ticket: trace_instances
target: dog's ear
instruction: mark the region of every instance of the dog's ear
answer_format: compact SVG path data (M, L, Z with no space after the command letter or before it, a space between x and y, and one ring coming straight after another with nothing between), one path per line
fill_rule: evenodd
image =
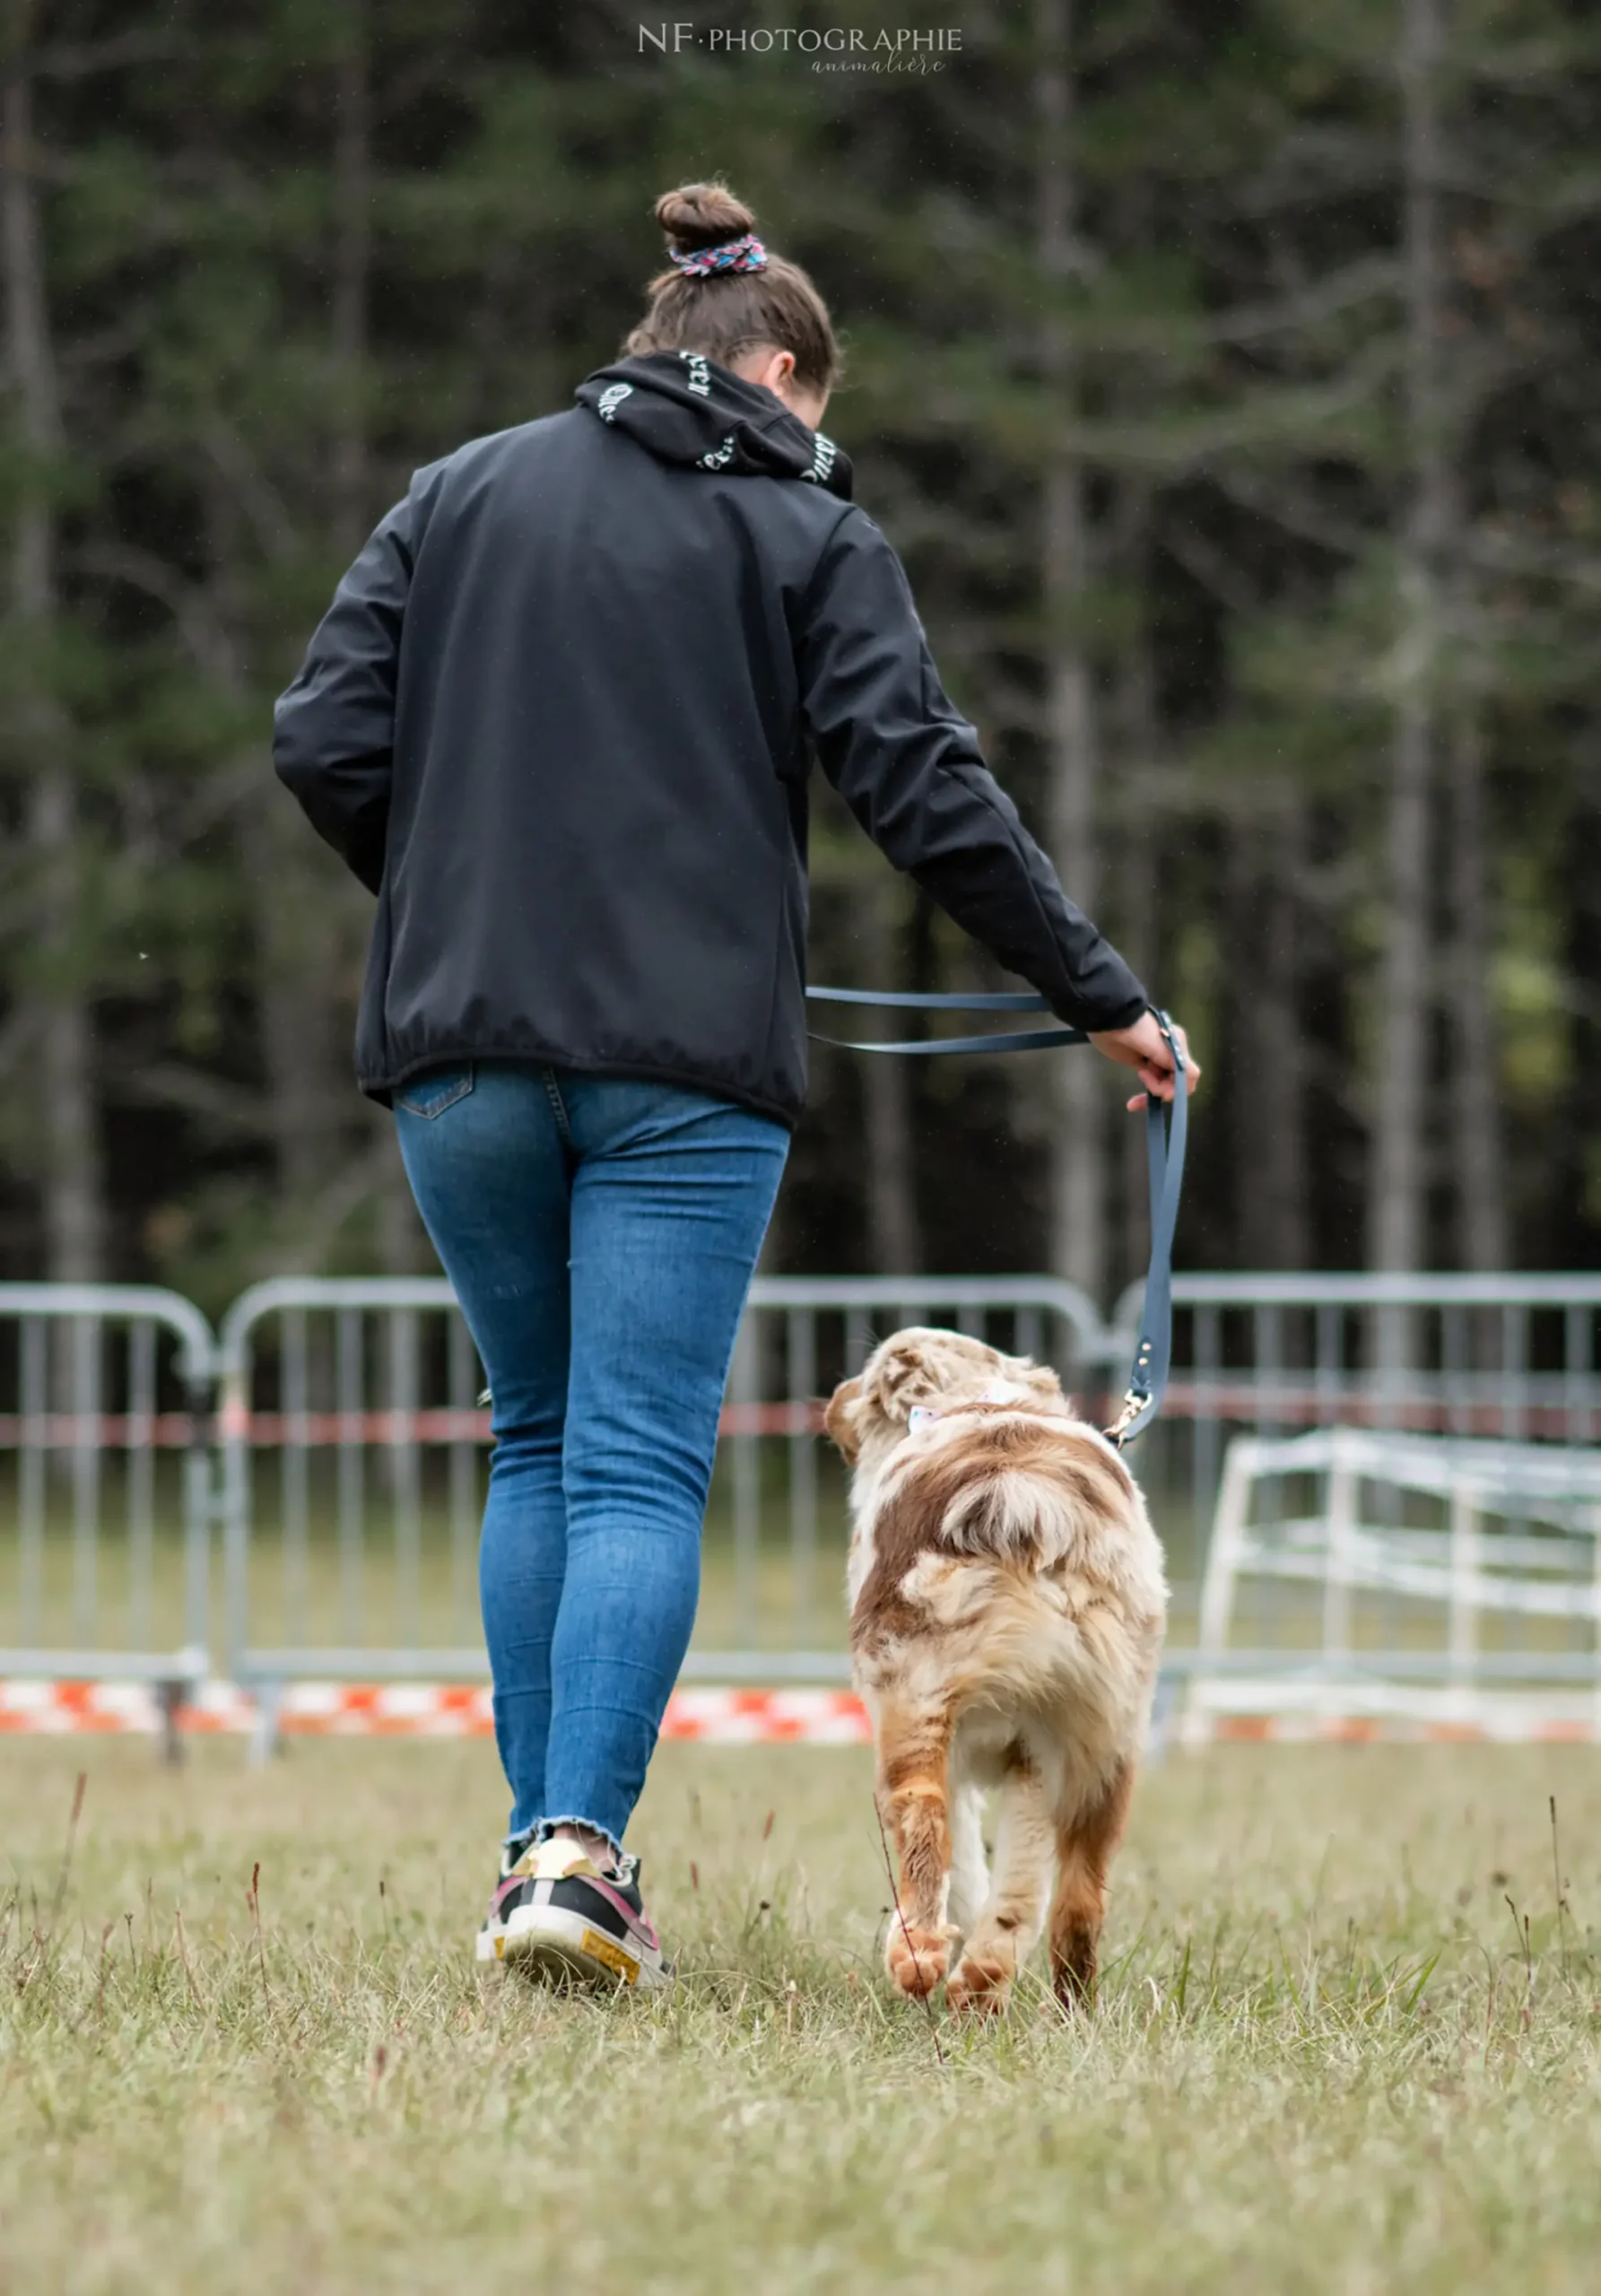
M845 1380L837 1387L825 1409L824 1422L826 1431L848 1465L855 1462L859 1448L857 1413L862 1390L862 1379L857 1376Z
M905 1424L915 1404L935 1396L940 1384L932 1373L926 1349L918 1338L909 1336L892 1341L879 1351L869 1368L871 1384L870 1401L886 1418Z
M1030 1359L1011 1359L1006 1375L1026 1389L1029 1396L1048 1405L1063 1406L1069 1405L1057 1375L1051 1367L1036 1363Z

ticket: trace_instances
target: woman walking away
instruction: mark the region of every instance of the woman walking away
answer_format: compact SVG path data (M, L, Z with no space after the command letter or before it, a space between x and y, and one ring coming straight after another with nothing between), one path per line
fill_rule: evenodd
M685 187L657 204L672 257L620 360L579 386L574 408L471 443L418 473L344 578L276 716L276 771L378 902L356 1036L360 1088L394 1110L410 1185L490 1377L494 1443L480 1557L498 1745L514 1800L479 1955L653 1987L668 1974L624 1839L697 1610L700 1536L733 1342L805 1093L807 775L814 756L874 841L978 940L1157 1094L1171 1093L1170 1059L1139 982L1063 891L939 685L897 556L851 498L848 461L819 428L840 360L827 310L806 274L761 247L749 210L718 185Z

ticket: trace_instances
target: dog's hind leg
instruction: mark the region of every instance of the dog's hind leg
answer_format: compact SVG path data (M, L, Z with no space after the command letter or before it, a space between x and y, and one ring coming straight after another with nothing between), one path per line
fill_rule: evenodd
M959 1760L952 1777L950 1796L950 1827L952 1841L952 1871L948 1913L953 1926L964 1935L972 1930L989 1893L989 1876L982 1834L983 1791L978 1785L959 1776Z
M891 1979L904 1992L914 1996L929 1995L945 1976L953 1933L947 1918L953 1860L949 1806L949 1756L954 1718L948 1703L924 1706L885 1697L878 1716L876 1799L880 1815L894 1845L899 1872L898 1897L886 1940L886 1964Z
M1057 1835L1057 1884L1050 1918L1050 1961L1056 1995L1064 2006L1087 2005L1092 1995L1097 1968L1098 1942L1105 1911L1107 1871L1127 1822L1135 1774L1133 1761L1121 1762L1100 1796L1060 1825Z
M947 1988L947 2003L955 2011L997 2013L1004 2009L1014 1978L1037 1943L1044 1926L1053 1860L1055 1830L1047 1795L1037 1769L1019 1747L999 1790L993 1878L989 1894L970 1930Z

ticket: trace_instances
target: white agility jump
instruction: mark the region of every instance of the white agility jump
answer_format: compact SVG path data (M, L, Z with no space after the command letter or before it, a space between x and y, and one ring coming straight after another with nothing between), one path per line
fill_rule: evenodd
M1461 1440L1336 1427L1279 1441L1240 1437L1230 1446L1215 1510L1181 1735L1191 1743L1214 1735L1362 1735L1387 1723L1402 1733L1492 1737L1592 1736L1601 1728L1601 1456L1579 1448Z

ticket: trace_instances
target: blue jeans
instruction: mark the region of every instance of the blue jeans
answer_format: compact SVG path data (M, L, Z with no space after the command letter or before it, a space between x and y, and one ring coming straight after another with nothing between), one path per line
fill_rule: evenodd
M739 1320L786 1160L788 1135L778 1123L688 1088L526 1065L476 1063L429 1072L396 1093L398 1138L412 1190L489 1375L495 1441L479 1560L498 1747L513 1796L509 1837L581 1822L621 1846L692 1631L700 1588L700 1541L721 1405Z

